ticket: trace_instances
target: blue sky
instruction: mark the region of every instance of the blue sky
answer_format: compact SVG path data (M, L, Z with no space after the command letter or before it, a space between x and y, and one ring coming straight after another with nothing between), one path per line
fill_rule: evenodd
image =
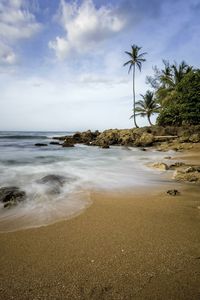
M137 72L136 85L137 98L149 88L145 83L146 75L152 75L152 66L156 65L160 66L163 59L179 62L184 59L188 64L200 67L199 51L200 47L200 0L153 0L149 1L145 0L79 0L75 1L61 0L0 0L0 87L1 91L0 104L0 130L75 130L115 128L132 128L133 122L128 118L131 114L131 79L123 65L127 58L124 51L129 50L132 44L138 44L148 54L141 73ZM146 119L139 119L140 125L147 125Z

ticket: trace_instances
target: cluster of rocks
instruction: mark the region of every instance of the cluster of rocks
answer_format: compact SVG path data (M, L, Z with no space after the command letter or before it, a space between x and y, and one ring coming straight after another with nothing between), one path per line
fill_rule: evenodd
M150 165L153 168L163 171L170 170L174 170L173 177L171 177L177 181L187 182L191 182L200 183L200 166L193 166L186 164L182 162L176 162L172 164L168 165L165 163L161 162L157 162Z
M27 195L25 191L20 189L19 187L12 186L9 186L5 187L1 187L0 190L0 201L3 205L4 208L9 208L13 207L27 199ZM65 176L50 174L52 175L47 175L36 181L37 184L41 184L45 186L45 192L50 195L53 195L58 194L61 192L61 188L63 187L66 182L70 182L75 180L75 178L73 177L69 177L69 178Z
M6 207L8 208L14 206L20 202L24 201L26 199L26 195L25 191L21 190L17 187L16 187L10 186L12 187L4 187L0 188L0 202L2 202L5 209Z
M129 146L144 147L157 146L160 151L168 150L169 146L175 150L181 150L181 145L183 144L200 143L200 126L180 127L171 127L151 126L153 127L148 127L128 129L112 129L106 130L102 132L97 131L93 132L89 130L84 132L78 132L73 135L69 136L54 137L53 140L58 140L57 144L66 147L74 147L75 144L83 144L93 146L99 146L103 148L108 148L112 145L120 145Z

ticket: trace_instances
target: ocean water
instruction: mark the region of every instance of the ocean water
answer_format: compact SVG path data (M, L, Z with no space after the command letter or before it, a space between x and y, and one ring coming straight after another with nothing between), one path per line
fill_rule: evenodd
M73 148L63 148L57 145L50 145L53 136L57 136L71 134L71 132L0 132L0 187L11 186L16 186L25 191L27 195L27 199L16 206L11 208L4 208L2 203L0 203L0 231L11 231L26 228L42 226L55 222L62 219L66 219L78 214L91 203L90 194L92 190L122 190L128 188L134 189L150 185L157 184L158 180L165 180L164 173L156 170L151 170L145 165L148 163L161 160L164 154L156 151L148 151L144 152L137 148L116 146L106 149L82 145L77 145ZM48 175L60 175L66 177L66 182L61 188L59 193L49 193L49 185L38 183L40 179ZM34 143L48 143L47 147L36 147Z

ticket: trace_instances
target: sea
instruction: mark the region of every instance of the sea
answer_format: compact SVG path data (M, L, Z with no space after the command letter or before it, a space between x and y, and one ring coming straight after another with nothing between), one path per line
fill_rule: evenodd
M138 148L121 146L113 146L109 149L102 149L98 147L79 144L72 148L64 148L59 145L52 145L53 137L58 136L70 135L74 132L21 132L23 131L16 132L0 131L0 188L13 186L17 187L26 192L27 197L25 201L21 202L17 205L10 208L4 208L3 203L0 203L0 232L43 226L65 219L71 218L79 214L91 204L91 193L94 191L122 191L128 189L134 192L134 190L158 184L158 181L165 182L166 180L164 172L150 169L147 165L152 162L159 161L163 159L164 154L154 150L142 151ZM44 177L50 175L63 176L66 180L58 193L49 193L49 184L41 184L40 180ZM37 143L44 143L48 145L44 147L38 147L34 145Z

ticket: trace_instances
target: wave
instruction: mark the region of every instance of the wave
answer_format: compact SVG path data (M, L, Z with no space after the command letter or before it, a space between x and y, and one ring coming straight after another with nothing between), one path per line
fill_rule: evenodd
M45 139L49 138L46 136L42 136L41 134L41 136L37 135L39 136L35 135L2 135L1 134L0 139Z

